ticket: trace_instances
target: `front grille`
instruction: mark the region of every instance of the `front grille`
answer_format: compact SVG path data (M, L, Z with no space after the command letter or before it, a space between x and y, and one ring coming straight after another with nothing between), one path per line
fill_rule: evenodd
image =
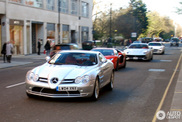
M41 82L46 82L47 84L48 80L47 78L39 77L38 81Z
M56 91L55 89L51 89L39 87L36 87L32 88L33 93L34 92L38 92L52 94L63 94L61 95L70 94L80 94L80 92L78 91Z
M65 79L60 83L63 84L70 84L75 83L75 80L73 79Z
M60 83L63 84L70 84L75 83L75 79L65 79ZM39 77L38 82L41 82L48 83L48 78Z
M158 49L154 49L153 52L158 52Z
M135 57L144 58L146 56L144 55L127 55L127 57L132 57L130 58Z

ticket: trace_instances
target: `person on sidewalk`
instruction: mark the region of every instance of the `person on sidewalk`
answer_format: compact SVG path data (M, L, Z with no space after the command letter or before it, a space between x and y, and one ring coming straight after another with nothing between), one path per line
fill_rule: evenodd
M2 49L1 54L3 54L3 60L5 64L6 60L6 41L3 45Z
M49 56L51 47L50 45L50 41L48 39L44 47L46 51L46 55Z
M13 45L9 42L7 42L6 47L6 52L7 62L10 63L11 63L11 60L13 52Z
M37 45L38 51L38 55L40 55L41 43L41 39L38 39L38 47Z

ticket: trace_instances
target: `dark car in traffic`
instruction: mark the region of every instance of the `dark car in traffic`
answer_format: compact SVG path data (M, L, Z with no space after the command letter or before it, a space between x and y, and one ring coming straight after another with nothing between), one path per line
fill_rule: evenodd
M64 44L65 43L61 44L58 44L54 46L52 51L50 53L50 57L52 57L58 52L61 50L78 50L79 48L80 47L76 44L74 43L70 43Z
M172 38L170 42L170 46L179 46L179 39L177 38Z

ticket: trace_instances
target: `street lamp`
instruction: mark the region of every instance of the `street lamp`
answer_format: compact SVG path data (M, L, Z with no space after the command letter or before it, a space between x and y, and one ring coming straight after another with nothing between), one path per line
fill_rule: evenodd
M60 40L60 26L61 28L60 23L60 0L58 0L58 26L59 24L58 29L58 43L62 42Z
M109 42L111 42L112 34L111 35L112 23L112 3L110 3L110 31L109 36L110 34L109 38Z

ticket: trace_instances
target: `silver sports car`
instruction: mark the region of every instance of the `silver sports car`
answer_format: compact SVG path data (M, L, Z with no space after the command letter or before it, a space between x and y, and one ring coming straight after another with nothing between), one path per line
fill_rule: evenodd
M148 47L148 44L144 43L137 43L139 44L133 43L135 44L131 44L126 50L123 51L126 53L126 59L128 60L132 59L130 60L149 60L149 61L153 59L153 54L152 49Z
M83 51L79 50L77 51L73 50L75 51L62 51L58 53L44 64L33 69L29 71L28 72L26 76L26 90L27 96L31 97L36 96L41 96L55 98L81 97L90 97L94 99L95 100L97 100L99 96L99 92L102 87L106 86L111 90L113 89L114 75L114 70L113 63L109 60L106 59L100 52L90 51Z

